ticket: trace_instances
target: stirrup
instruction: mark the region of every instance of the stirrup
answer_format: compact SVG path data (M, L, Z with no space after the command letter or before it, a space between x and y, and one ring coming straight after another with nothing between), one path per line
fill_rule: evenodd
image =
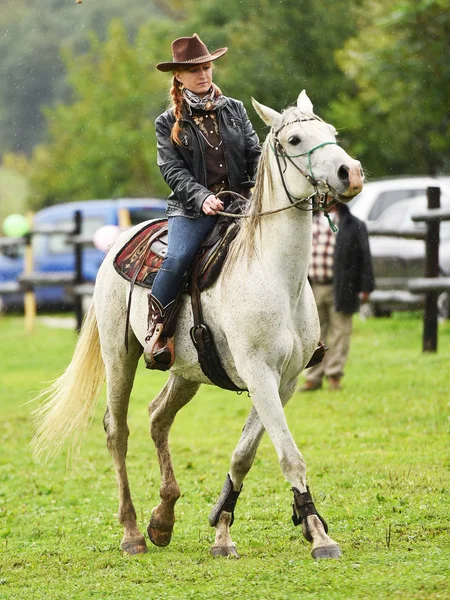
M305 367L305 369L308 368L312 367L320 363L323 359L325 355L326 351L328 351L329 347L324 344L320 342L319 341L319 345L314 352L311 358Z
M146 345L144 348L144 359L146 363L146 368L166 371L174 364L174 348L173 337L167 338L164 335L164 326L174 302L169 303L166 307L163 307L156 297L149 293L148 301L149 300L148 331L145 339Z
M170 369L174 362L174 337L166 338L163 334L163 324L157 324L154 332L144 348L144 359L146 363L146 368L164 371Z

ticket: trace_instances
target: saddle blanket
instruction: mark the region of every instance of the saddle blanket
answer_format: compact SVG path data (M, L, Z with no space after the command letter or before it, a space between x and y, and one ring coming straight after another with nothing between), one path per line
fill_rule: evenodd
M118 252L113 263L117 272L128 281L137 285L151 289L155 277L167 252L167 242L168 234L167 219L158 219L146 223ZM218 221L217 225L205 240L198 254L198 286L201 291L210 286L217 278L227 255L229 245L236 235L240 226L235 222L231 223Z

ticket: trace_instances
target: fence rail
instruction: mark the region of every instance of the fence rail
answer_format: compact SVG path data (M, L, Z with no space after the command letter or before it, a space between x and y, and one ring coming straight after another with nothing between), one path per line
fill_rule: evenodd
M421 278L413 279L409 280L408 284L408 288L411 292L416 293L427 293L431 291L438 292L443 292L450 291L450 277L440 277L434 278Z
M397 237L413 239L423 239L425 243L425 277L407 280L407 290L390 291L384 290L375 290L371 295L371 302L378 303L397 301L409 304L411 300L414 301L414 294L420 302L424 294L423 345L423 351L437 351L438 319L438 295L443 292L450 292L450 277L441 277L439 266L440 222L450 220L450 209L440 207L440 187L428 187L427 192L427 200L428 208L415 214L411 217L414 222L426 222L426 230L423 234L412 230L397 231L393 230L382 230L372 227L368 228L370 235L378 236Z
M52 287L56 285L63 285L75 284L76 279L75 272L66 272L56 271L54 272L32 272L28 274L23 274L19 275L18 280L24 290L38 286Z
M407 239L414 239L425 240L426 236L426 232L421 232L416 230L410 229L397 230L393 229L381 229L369 224L367 228L370 236L376 236L395 237L399 237Z
M0 294L11 294L20 293L24 291L22 287L18 281L8 281L4 282L0 282Z
M0 247L25 246L25 263L24 272L13 282L0 282L0 294L17 294L24 293L25 322L28 331L33 330L36 313L36 303L34 295L35 287L46 287L61 286L69 288L74 297L74 307L77 330L81 328L83 316L83 297L93 294L93 284L84 280L82 263L83 259L82 247L93 243L92 236L81 235L82 227L82 211L75 211L73 223L65 226L52 226L51 224L33 225L27 235L19 238L0 238ZM58 235L67 235L67 242L74 245L75 269L71 271L37 272L33 271L32 239L34 235Z
M67 286L74 296L74 300L77 329L80 329L83 316L83 297L93 295L94 284L83 279L82 250L83 246L92 244L92 237L81 234L82 226L82 211L75 211L73 224L52 229L51 225L33 226L27 235L19 238L0 238L0 248L25 245L28 253L25 271L16 282L0 282L0 294L26 293L29 302L25 301L25 313L35 310L35 302L31 297L36 286ZM426 248L426 268L425 277L408 280L406 290L375 290L371 295L371 302L375 303L391 302L410 303L414 301L414 293L418 301L422 300L420 294L425 294L424 327L423 351L435 351L437 347L437 295L442 292L450 292L450 277L439 277L439 225L442 220L450 220L450 209L440 207L440 188L427 188L428 210L419 212L412 216L413 221L427 223L427 229L425 233L409 230L398 231L392 230L381 230L369 227L370 236L386 236L425 240ZM67 236L67 242L73 244L75 257L75 270L71 272L54 272L38 273L32 271L31 244L33 235L53 235L62 234ZM33 320L32 315L28 318Z

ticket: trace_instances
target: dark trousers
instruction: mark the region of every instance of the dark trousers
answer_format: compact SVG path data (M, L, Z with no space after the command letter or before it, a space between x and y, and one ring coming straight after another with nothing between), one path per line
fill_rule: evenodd
M210 216L202 214L199 218L189 218L181 216L168 217L168 250L160 269L155 278L152 288L152 295L165 307L175 299L186 279L197 252L206 236L214 227L217 221L218 216Z

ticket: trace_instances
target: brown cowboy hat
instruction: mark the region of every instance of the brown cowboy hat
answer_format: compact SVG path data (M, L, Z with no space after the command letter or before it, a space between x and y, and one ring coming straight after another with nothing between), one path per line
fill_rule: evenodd
M177 39L172 42L172 62L157 63L156 68L163 72L167 72L175 70L178 66L187 66L197 64L201 64L216 60L227 52L227 47L221 48L211 53L195 32L192 37L182 37Z

